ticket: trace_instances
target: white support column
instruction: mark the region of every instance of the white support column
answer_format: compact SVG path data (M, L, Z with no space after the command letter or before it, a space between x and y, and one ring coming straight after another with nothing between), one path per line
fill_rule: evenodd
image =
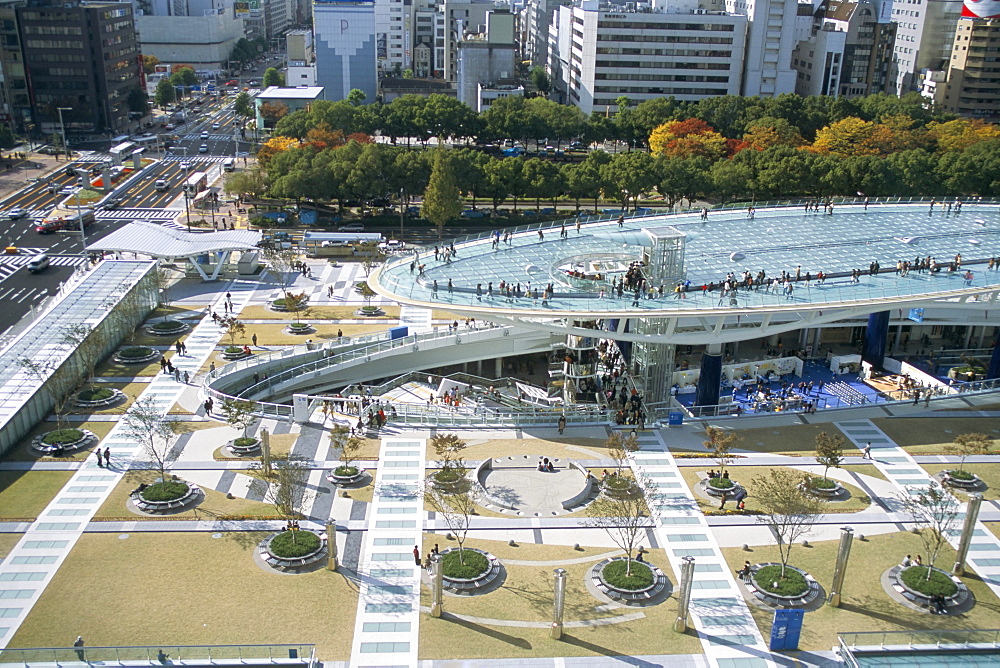
M203 280L203 281L207 282L211 280L197 261L196 256L187 258L188 262L193 265L196 270Z
M231 253L231 251L223 251L221 258L218 259L216 266L211 277L212 282L213 281L217 280L221 272L222 267L227 263Z

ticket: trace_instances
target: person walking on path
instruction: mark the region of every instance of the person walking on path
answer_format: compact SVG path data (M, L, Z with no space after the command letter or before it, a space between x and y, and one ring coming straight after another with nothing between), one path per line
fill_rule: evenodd
M81 662L85 660L84 640L83 640L82 636L78 636L73 645L78 658Z
M251 338L252 344L255 347L257 347L257 335L254 333Z
M418 567L422 566L420 558L420 552L419 547L415 545L413 551L415 563Z
M96 450L97 458L97 466L103 468L102 452L99 448Z
M565 415L561 415L558 421L558 432L561 436L565 430L566 424L566 419Z
M106 447L104 451L105 466L110 468L111 464L111 452L109 447Z
M862 454L863 459L872 459L870 452L871 450L871 442L867 442L863 450L863 456Z

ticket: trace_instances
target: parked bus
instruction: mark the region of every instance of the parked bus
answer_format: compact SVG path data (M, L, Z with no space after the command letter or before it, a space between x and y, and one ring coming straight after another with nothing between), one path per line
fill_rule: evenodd
M184 192L191 196L195 196L207 187L207 172L196 172L188 177L183 186Z

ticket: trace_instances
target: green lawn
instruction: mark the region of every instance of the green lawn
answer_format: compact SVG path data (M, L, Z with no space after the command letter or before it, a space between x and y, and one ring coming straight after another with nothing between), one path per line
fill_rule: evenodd
M1000 499L1000 462L984 464L966 464L964 468L977 475L988 485L987 489L982 492L984 500L995 500ZM920 466L929 474L934 475L946 469L957 468L957 464L948 464L936 463L934 464L924 464ZM965 500L965 492L957 488L948 488L961 500Z
M958 434L976 432L983 433L994 439L1000 439L1000 424L996 419L988 418L969 417L967 418L881 418L873 420L877 427L911 454L948 454L945 447L951 443Z
M70 479L74 473L70 471L0 471L0 518L36 518Z
M254 563L252 553L263 534L228 532L218 539L207 533L132 533L123 541L118 534L83 534L10 643L9 647L67 647L75 635L82 635L90 646L143 645L253 644L315 642L320 660L345 660L349 657L357 603L356 586L341 574L322 570L292 576L266 572Z
M733 430L741 439L733 447L743 450L812 458L815 453L816 444L815 439L820 432L843 435L835 425L829 424L811 425L802 424L778 427L743 429ZM851 446L848 440L844 450L848 456L856 454L860 457L861 453Z
M983 581L974 575L963 576L963 581L974 595L977 603L969 612L959 615L938 616L912 610L892 600L884 591L880 582L881 574L907 554L915 555L926 552L915 534L901 532L869 537L863 542L855 538L852 545L847 576L840 609L824 605L820 609L806 613L799 647L803 650L826 650L837 644L837 633L857 631L963 629L995 628L1000 602ZM794 545L789 563L812 574L828 594L832 578L838 541L810 542L811 548ZM723 552L731 569L737 570L747 558L753 563L779 562L778 548L771 546L758 546L748 553L739 548L725 548ZM765 639L770 635L773 612L751 606L751 610ZM947 546L940 553L937 565L948 570L954 560L954 550ZM863 528L856 528L855 535L863 532Z
M5 454L2 460L15 461L81 461L92 455L92 448L59 458L54 458L47 456L43 456L30 446L31 442L34 437L56 429L56 423L46 421L40 423L20 440L19 444ZM77 422L67 422L67 427L90 430L100 439L106 437L115 424L114 422L99 421Z
M15 545L19 542L23 535L24 534L10 533L0 534L0 559L6 558Z
M580 552L570 547L526 544L511 548L506 542L469 539L465 545L487 550L499 558L541 562L534 565L506 564L507 578L502 588L483 596L444 598L444 612L488 619L545 623L551 621L553 570L560 566L568 571L565 622L611 617L636 612L644 614L642 619L610 625L565 629L562 641L551 640L547 628L527 628L422 616L420 634L420 659L474 659L561 656L602 656L701 653L701 644L693 634L676 634L669 629L676 616L676 596L656 606L631 609L596 609L602 604L587 591L584 581L585 572L611 549L585 547ZM654 550L646 555L648 561L660 567L676 585L677 581L662 550ZM442 550L456 545L438 535L425 535L424 551L438 543ZM589 556L594 560L579 564L566 564L562 562ZM422 589L422 605L429 605L429 593L426 587Z

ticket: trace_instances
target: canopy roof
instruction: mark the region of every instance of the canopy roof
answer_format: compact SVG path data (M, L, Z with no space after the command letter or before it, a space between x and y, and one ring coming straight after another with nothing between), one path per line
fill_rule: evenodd
M167 258L192 257L208 253L224 251L237 251L255 248L261 237L260 231L238 230L216 231L208 233L197 233L164 227L150 222L134 221L87 246L88 251L126 252L142 254L157 258Z

